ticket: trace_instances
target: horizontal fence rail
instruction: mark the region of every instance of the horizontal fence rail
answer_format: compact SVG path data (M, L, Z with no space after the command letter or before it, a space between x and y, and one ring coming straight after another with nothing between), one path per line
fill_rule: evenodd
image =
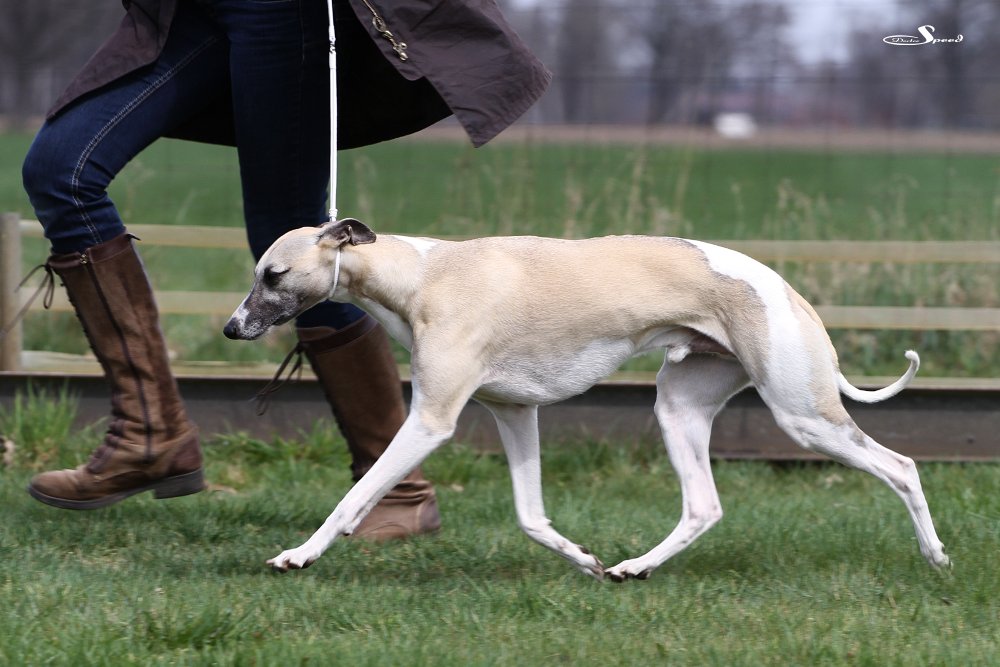
M925 263L1000 263L1000 242L982 241L857 241L721 240L712 243L742 252L760 261L882 263L902 264ZM821 305L814 307L827 327L833 329L979 331L1000 331L1000 308L847 306ZM245 249L247 244L243 228L178 225L139 225L130 225L130 231L149 245L221 249ZM245 292L193 291L157 291L156 296L161 313L229 316L245 296ZM19 224L21 236L42 238L41 226L36 221L22 220ZM58 292L51 308L57 311L70 311L71 306L64 294ZM28 300L30 293L22 290L19 307ZM44 306L36 301L30 308L37 311ZM456 240L463 237L445 237Z
M760 261L888 263L898 264L919 263L1000 263L1000 241L881 241L795 240L709 240L708 242L742 252ZM188 225L150 225L137 224L129 226L129 231L149 245L214 249L247 249L246 231L240 227L219 227ZM29 238L43 238L41 224L31 220L20 220L19 225L22 236ZM439 238L458 240L469 237L445 236Z
M814 306L828 329L863 329L1000 331L1000 308L924 307L914 308L874 306ZM189 291L161 291L155 293L160 312L166 314L188 314L230 316L246 295L246 291L239 292ZM72 312L72 307L66 295L56 292L49 310L57 312ZM43 305L37 300L30 306L31 311L44 310ZM22 303L26 304L31 294L22 294Z

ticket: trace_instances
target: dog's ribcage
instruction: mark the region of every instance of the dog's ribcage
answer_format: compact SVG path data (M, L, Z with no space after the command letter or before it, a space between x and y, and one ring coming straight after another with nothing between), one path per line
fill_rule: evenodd
M503 270L477 273L482 262L462 262L463 251L475 258L475 249L449 247L448 272L442 270L438 289L452 293L473 284L479 285L479 299L463 300L461 316L489 331L488 341L473 356L486 361L485 375L477 396L509 403L548 404L580 393L617 370L628 358L655 349L685 345L698 331L725 345L730 338L718 314L729 309L732 294L705 279L712 246L700 247L684 240L614 237L580 242L545 239L503 239ZM449 326L448 316L442 316L440 326Z

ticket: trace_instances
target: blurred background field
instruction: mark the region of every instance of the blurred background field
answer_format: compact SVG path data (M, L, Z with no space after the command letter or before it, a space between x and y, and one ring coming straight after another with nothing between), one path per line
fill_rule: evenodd
M915 240L1000 240L1000 160L993 155L912 151L899 153L800 146L792 148L679 145L637 135L621 139L616 131L578 133L579 139L550 141L541 127L476 150L448 129L420 137L342 153L339 211L362 219L377 231L452 236L531 234L576 238L608 234L655 234L707 239ZM134 223L241 226L239 172L232 149L166 140L143 152L113 184L112 195L125 221ZM993 307L1000 303L1000 264L784 263L777 267L795 288L816 304ZM920 350L926 376L991 377L1000 375L999 336L994 332L834 330L832 334L847 373L890 376L899 370L904 349ZM253 263L247 252L139 246L157 289L240 291L249 287ZM221 317L167 315L163 320L173 353L181 360L279 361L293 343L285 331L252 346L228 341L221 336ZM83 354L87 344L64 314L31 314L25 323L26 348ZM29 133L0 135L1 208L31 218L31 209L19 187L19 165L31 139ZM26 268L43 261L46 251L42 241L27 239L23 261ZM632 361L629 370L656 370L658 357Z

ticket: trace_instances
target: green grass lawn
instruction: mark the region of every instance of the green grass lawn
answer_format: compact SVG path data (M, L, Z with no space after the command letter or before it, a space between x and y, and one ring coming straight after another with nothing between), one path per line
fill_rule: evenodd
M533 234L580 237L617 233L645 233L716 239L990 240L1000 238L1000 156L981 155L740 149L708 150L651 145L548 144L542 141L502 142L477 150L458 142L409 139L341 153L339 212L362 219L376 230L431 235ZM234 150L165 139L141 154L113 184L112 195L126 222L241 226L241 196ZM777 268L808 299L816 304L997 307L1000 302L1000 265L793 264ZM845 371L853 375L894 375L901 372L902 352L911 347L921 352L924 376L1000 377L1000 336L994 332L881 332L844 330L831 332ZM139 246L156 288L242 291L249 286L253 262L243 251L203 251ZM172 352L178 360L279 361L293 344L287 332L251 345L230 342L221 337L221 318L170 316L163 323ZM87 344L70 315L31 314L26 323L26 347L80 354ZM0 209L33 216L20 184L20 164L30 142L29 135L0 135ZM41 262L47 253L43 242L27 243L24 260L26 268ZM657 369L660 360L641 359L629 367L641 370Z
M1000 578L995 565L1000 546L1000 465L920 465L923 485L940 534L956 566L950 572L936 573L921 558L905 510L896 496L873 478L838 466L716 462L714 468L726 515L720 524L644 582L597 583L523 536L517 528L504 458L449 444L430 458L424 468L437 485L444 526L439 535L379 546L339 540L311 569L280 575L269 572L263 561L307 538L350 486L344 443L321 423L294 441L260 442L236 434L210 442L206 451L211 493L159 502L146 495L100 511L69 512L40 505L22 490L35 470L76 463L96 444L97 428L70 434L73 402L28 399L0 416L0 430L18 442L17 454L0 472L0 498L6 513L0 528L0 664L9 665L633 665L996 665L1000 659ZM676 523L680 509L679 484L660 450L584 442L544 449L545 500L555 527L587 546L609 565L648 550Z

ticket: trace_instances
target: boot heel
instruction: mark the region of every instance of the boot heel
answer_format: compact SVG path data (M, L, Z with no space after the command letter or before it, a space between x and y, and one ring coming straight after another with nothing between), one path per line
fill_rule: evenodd
M154 498L159 499L163 499L183 496L193 494L202 491L206 488L202 468L190 473L179 475L163 480L154 487Z

